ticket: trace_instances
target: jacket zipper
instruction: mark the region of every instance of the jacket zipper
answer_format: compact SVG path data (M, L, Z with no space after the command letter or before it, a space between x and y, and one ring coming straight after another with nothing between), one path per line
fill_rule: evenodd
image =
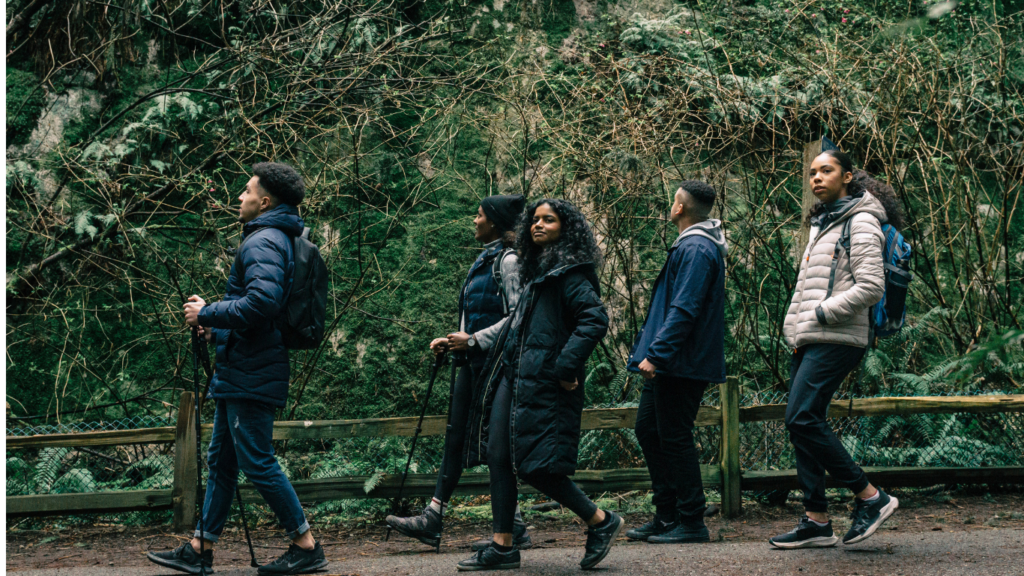
M857 212L852 212L844 218L831 222L826 228L819 231L814 240L815 241L810 242L805 252L806 256L802 255L801 260L801 268L804 268L804 259L809 257L812 249L821 238L827 230L831 228L836 224L844 221L848 218L852 218ZM805 269L805 275L803 280L800 284L800 302L804 302L804 294L807 277L807 270ZM849 259L849 254L847 256Z

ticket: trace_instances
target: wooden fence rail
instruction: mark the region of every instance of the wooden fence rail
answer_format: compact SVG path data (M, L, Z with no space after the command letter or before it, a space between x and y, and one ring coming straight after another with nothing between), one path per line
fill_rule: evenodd
M196 493L196 449L192 392L182 393L177 426L150 429L7 437L7 450L146 444L174 444L174 476L172 489L20 496L7 496L7 516L19 516L173 509L175 529L186 529L194 525L196 506L202 495ZM783 420L786 406L781 404L741 407L738 380L732 379L720 386L721 406L702 406L696 420L696 426L722 426L719 466L702 466L703 484L720 488L723 512L729 516L740 514L741 490L796 489L796 470L740 471L740 423ZM869 398L831 403L830 417L896 415L934 413L997 413L1024 412L1024 394L957 397L909 397ZM331 439L414 435L417 417L275 422L273 436L274 440ZM940 483L1024 483L1024 466L1020 467L952 468L865 467L873 481L885 486L916 486ZM382 479L369 493L363 489L369 476L353 476L292 482L302 502L357 498L394 498L400 479L397 475ZM572 477L587 493L650 489L650 480L646 468L611 470L580 470ZM584 430L633 428L636 417L636 408L585 409L581 423ZM490 488L486 473L464 473L455 494L467 495L487 494ZM405 496L432 496L437 474L411 474L406 482ZM446 416L430 416L424 419L422 435L442 435L445 428ZM256 493L250 485L242 485L243 495L255 499ZM212 425L202 426L202 440L208 442ZM532 493L532 488L524 485L524 493Z

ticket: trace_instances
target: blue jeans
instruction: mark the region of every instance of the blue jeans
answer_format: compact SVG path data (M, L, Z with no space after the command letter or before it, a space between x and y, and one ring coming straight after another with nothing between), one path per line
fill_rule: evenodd
M197 528L194 536L213 542L217 541L223 529L235 496L239 470L243 471L275 513L290 539L294 540L310 529L295 491L276 460L271 442L275 408L268 404L244 400L217 400L211 440L208 452L209 478L207 482L203 512L202 532Z

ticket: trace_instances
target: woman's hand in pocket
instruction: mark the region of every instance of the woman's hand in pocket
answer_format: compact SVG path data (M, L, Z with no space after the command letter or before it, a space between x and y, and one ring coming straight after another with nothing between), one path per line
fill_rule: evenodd
M561 387L567 391L571 391L575 390L578 386L578 381L560 381Z

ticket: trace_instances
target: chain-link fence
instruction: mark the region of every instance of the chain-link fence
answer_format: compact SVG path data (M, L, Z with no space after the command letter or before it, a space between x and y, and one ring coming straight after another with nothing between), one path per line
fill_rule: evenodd
M858 463L864 466L936 466L975 467L1024 465L1024 413L959 414L955 413L830 418L830 424ZM173 482L173 443L125 446L27 449L7 450L7 496L172 488ZM360 437L339 439L274 441L278 459L290 480L301 480L356 476L368 477L364 488L369 489L387 477L402 474L412 439L408 437ZM741 423L741 468L746 471L794 469L794 451L782 420ZM584 431L580 447L580 469L591 470L644 467L645 461L632 428ZM309 519L328 524L346 519L374 517L387 510L391 502L383 499L351 499L317 503L306 508ZM169 419L142 417L115 421L7 428L7 436L111 430L125 430L174 425ZM110 522L133 525L170 521L171 511L94 514L60 518L63 523ZM420 437L410 473L438 474L445 438L441 436ZM695 434L701 465L716 465L720 462L720 426L698 427ZM741 407L786 403L786 392L742 390ZM250 509L257 522L273 522L272 514L262 502L251 502ZM709 406L719 406L719 387L709 386L702 403ZM789 492L747 492L748 497L784 500ZM592 408L636 408L636 402L596 406ZM717 487L707 486L712 501ZM840 392L838 401L849 398ZM483 466L471 471L487 471Z
M156 489L170 489L173 484L173 444L168 444L114 446L26 448L6 451L6 496L80 493ZM176 423L168 418L152 416L141 416L114 420L21 426L7 424L6 436L27 436L45 434L61 434L106 431L120 431L172 426ZM107 522L135 525L166 521L170 516L170 511L141 511L102 515L73 516L60 519L67 524Z
M828 422L852 457L860 466L905 467L951 467L974 468L1024 465L1024 414L1016 412L1002 413L971 413L921 414L839 417L829 418ZM741 468L745 471L785 470L795 468L795 453L783 420L741 423ZM741 398L741 407L787 403L788 392L768 391L746 391ZM750 496L780 503L786 499L788 491L754 491ZM850 397L847 391L842 391L833 398L838 401L848 401ZM969 396L962 393L952 394L934 391L933 396ZM1002 393L998 391L976 390L974 395Z

